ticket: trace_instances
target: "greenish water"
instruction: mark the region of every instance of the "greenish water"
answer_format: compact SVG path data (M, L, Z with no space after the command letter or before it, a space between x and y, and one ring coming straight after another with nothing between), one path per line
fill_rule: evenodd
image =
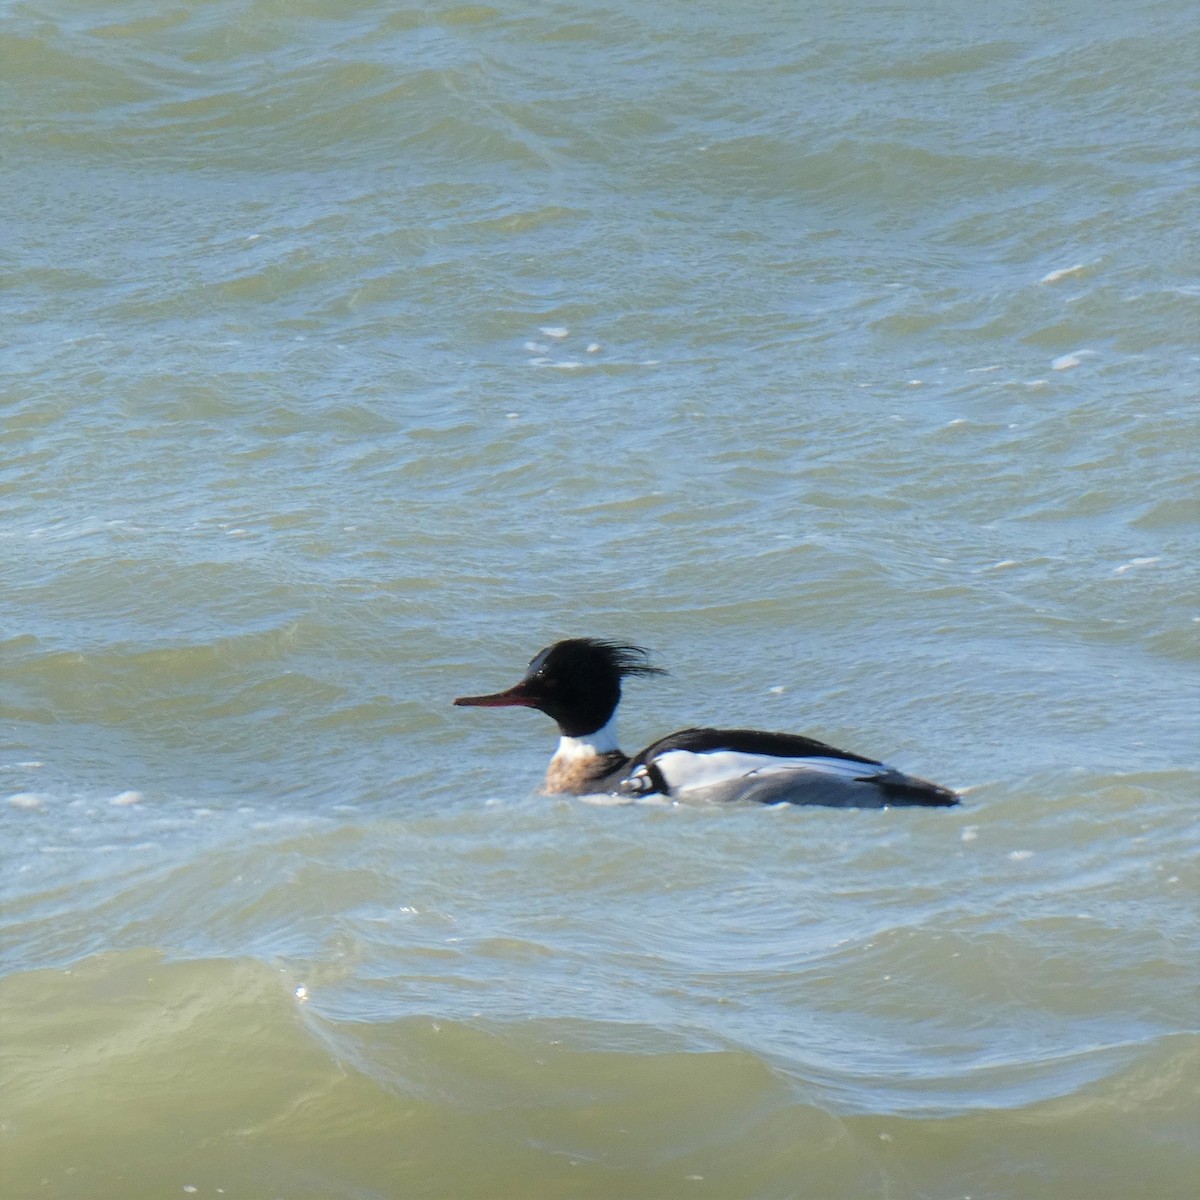
M955 5L429 5L38 1L0 6L0 1187L4 1198L708 1197L915 1200L1185 1200L1200 1173L1198 636L1200 229L1193 104L1200 21L1192 7L1000 4L969 18ZM551 639L617 636L652 646L671 676L630 687L622 715L626 751L687 723L804 731L967 791L963 807L945 812L608 807L535 795L555 733L538 714L455 711L453 696L503 686Z

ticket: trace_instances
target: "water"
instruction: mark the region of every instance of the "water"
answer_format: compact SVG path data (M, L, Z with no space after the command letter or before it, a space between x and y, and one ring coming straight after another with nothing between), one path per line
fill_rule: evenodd
M1 409L0 438L0 1177L6 1197L439 1197L1185 1198L1200 1174L1198 884L1198 217L1192 89L1200 26L1192 6L999 5L972 19L952 5L431 5L36 1L0 12ZM452 696L507 686L542 644L569 635L621 636L653 647L672 676L631 685L622 716L627 752L684 723L749 724L807 732L967 791L952 812L610 807L534 794L555 736L537 713L453 710Z

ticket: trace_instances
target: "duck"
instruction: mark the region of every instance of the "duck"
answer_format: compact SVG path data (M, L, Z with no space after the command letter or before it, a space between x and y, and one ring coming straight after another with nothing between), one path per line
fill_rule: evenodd
M880 761L837 748L808 736L751 729L685 728L657 740L631 758L620 750L617 735L617 712L625 679L666 675L642 646L612 640L588 637L560 640L536 653L520 682L504 691L455 698L454 706L488 708L521 707L539 710L557 723L560 739L545 776L544 795L608 796L636 800L743 802L861 808L900 806L950 807L960 802L953 790L903 772Z

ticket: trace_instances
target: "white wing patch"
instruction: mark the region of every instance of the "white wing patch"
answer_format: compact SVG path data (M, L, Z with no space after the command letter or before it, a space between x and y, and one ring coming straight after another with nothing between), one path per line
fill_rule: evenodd
M654 762L672 793L712 788L744 780L782 774L803 775L848 783L885 772L885 766L832 757L785 757L730 751L697 752L674 750L655 756Z

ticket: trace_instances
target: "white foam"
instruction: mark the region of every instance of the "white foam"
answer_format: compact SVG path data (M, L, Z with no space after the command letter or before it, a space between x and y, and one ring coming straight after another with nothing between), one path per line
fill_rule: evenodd
M1096 351L1081 349L1055 358L1051 363L1051 369L1058 371L1072 369L1081 365L1084 359L1095 356Z
M25 810L34 810L42 807L45 797L40 794L28 792L12 794L8 799L9 805L14 808Z
M1050 284L1055 283L1063 279L1079 273L1085 270L1085 264L1078 263L1068 267L1054 270L1043 276L1040 282L1043 284Z
M1113 572L1114 575L1122 575L1137 567L1152 565L1161 561L1160 556L1148 556L1135 558L1115 568Z
M109 803L114 806L132 806L141 803L144 797L141 793L133 790L127 790L111 798Z
M557 340L565 339L569 334L569 329L565 327L541 327L539 331L543 336Z

